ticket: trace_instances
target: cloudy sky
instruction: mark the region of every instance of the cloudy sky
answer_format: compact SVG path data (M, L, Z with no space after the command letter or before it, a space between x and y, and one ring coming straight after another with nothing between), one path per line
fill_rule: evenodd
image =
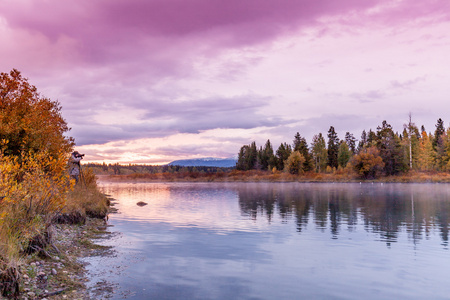
M450 0L143 0L0 0L0 72L7 72L16 67L45 97L61 102L63 116L72 128L69 134L76 139L78 150L87 154L86 160L111 162L160 164L183 158L206 157L229 157L237 154L242 145L255 141L260 145L270 138L276 149L281 142L291 142L297 131L311 143L313 135L321 132L325 135L332 124L342 139L347 130L359 138L363 129L375 129L385 119L399 132L411 113L417 126L424 125L427 131L434 131L436 120L441 117L448 127L450 117Z

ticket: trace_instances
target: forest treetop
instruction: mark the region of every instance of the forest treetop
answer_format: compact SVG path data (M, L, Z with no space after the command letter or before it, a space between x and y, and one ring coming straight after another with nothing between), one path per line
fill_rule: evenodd
M327 133L327 141L322 133L313 136L312 142L309 146L306 139L297 132L291 145L285 142L280 144L275 152L269 139L263 147L258 148L255 142L242 146L238 155L237 170L252 170L252 169L285 171L294 174L299 174L305 172L330 172L340 168L355 171L362 177L371 178L381 175L389 176L413 170L422 171L450 171L450 129L445 129L443 120L439 118L436 123L434 133L427 133L423 125L420 129L412 121L411 114L401 133L395 132L392 127L387 121L383 121L376 131L368 130L363 130L361 137L358 141L351 132L346 132L345 137L340 140L333 126L330 127Z

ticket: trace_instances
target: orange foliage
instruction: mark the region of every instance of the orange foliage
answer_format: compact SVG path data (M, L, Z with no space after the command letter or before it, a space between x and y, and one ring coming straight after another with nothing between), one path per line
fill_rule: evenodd
M36 88L28 83L17 70L13 70L9 73L0 73L0 246L0 260L10 261L12 257L17 257L20 250L35 236L43 233L49 225L53 216L61 211L66 201L67 192L73 187L69 179L66 168L67 164L67 155L73 147L73 140L63 134L70 130L61 115L61 108L58 102L40 96Z
M369 148L361 150L359 154L355 155L352 160L352 165L355 170L361 177L366 178L373 178L377 177L383 168L384 164L379 152L376 147L369 147Z
M35 87L29 84L27 80L21 76L20 72L16 70L12 70L9 74L5 73L0 73L0 147L5 155L12 155L20 157L23 153L45 151L50 155L57 156L59 151L69 152L74 145L73 139L63 136L65 132L69 131L67 124L61 115L61 108L58 102L40 96Z

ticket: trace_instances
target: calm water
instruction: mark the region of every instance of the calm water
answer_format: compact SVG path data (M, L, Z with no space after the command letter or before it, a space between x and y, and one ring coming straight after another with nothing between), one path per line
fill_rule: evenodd
M450 299L450 256L448 243L450 215L450 185L432 184L308 184L289 183L281 184L240 183L236 184L184 183L116 183L100 182L102 190L116 199L119 213L110 216L111 230L116 233L115 237L102 243L115 246L115 255L108 257L90 259L91 285L101 281L111 282L116 288L115 299L380 299ZM135 204L143 201L149 204L141 208Z

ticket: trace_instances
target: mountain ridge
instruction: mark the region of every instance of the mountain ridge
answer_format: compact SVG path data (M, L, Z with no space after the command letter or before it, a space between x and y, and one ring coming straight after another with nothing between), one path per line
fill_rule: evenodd
M169 163L168 165L175 166L175 165L179 166L188 167L222 167L227 168L234 167L236 166L237 158L233 157L227 158L222 158L207 157L203 158L191 159L186 159L176 160Z

